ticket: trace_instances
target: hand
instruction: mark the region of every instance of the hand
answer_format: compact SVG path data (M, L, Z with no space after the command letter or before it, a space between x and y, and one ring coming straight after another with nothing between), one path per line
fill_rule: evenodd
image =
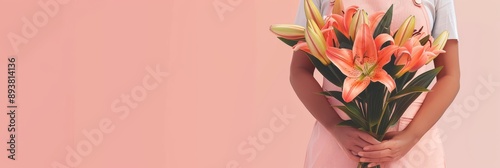
M332 129L328 129L337 140L340 144L343 150L347 155L348 157L354 161L359 162L360 156L359 158L358 153L362 151L364 146L365 147L371 145L380 144L381 142L377 140L367 133L359 130L355 128L347 126L343 126L335 125Z
M384 138L385 139L382 143L373 145L365 146L362 151L357 154L361 156L360 161L363 162L371 162L367 167L373 167L382 163L385 162L395 161L403 157L420 139L416 136L415 136L408 132L402 131L401 132L388 132Z

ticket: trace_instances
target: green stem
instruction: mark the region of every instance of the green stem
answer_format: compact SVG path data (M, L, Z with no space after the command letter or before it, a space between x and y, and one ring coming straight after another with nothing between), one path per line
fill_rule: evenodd
M379 117L379 121L377 123L377 127L375 131L376 136L377 134L377 139L381 140L379 134L379 130L381 123L382 120L385 114L387 106L386 99L387 99L388 91L386 87L384 87L384 102L383 100L384 104L382 110L381 116Z

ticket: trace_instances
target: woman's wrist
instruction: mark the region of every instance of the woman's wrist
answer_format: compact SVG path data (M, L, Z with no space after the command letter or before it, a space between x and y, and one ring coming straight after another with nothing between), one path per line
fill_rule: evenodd
M423 129L420 129L408 126L407 128L406 128L402 131L405 136L416 141L419 141L424 135L426 131L423 131Z

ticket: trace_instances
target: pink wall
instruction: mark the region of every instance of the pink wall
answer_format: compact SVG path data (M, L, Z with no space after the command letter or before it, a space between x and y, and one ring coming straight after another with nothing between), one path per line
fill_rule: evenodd
M288 81L288 68L292 51L276 39L268 30L269 25L277 23L293 23L298 1L275 0L271 1L227 0L190 1L180 0L159 1L77 0L33 0L20 2L3 0L0 6L0 50L1 88L3 113L7 111L7 73L7 57L17 55L17 99L18 111L16 117L16 161L7 160L8 116L4 113L0 114L0 151L0 168L58 167L100 168L115 167L219 168L237 164L244 168L262 168L273 167L302 168L306 146L314 120L295 96ZM462 89L453 106L441 121L449 167L487 167L500 157L500 150L497 120L500 116L495 105L500 98L500 82L496 61L500 25L496 20L496 8L500 3L493 1L486 5L476 4L472 1L456 1L461 45ZM15 33L22 43L13 48L9 40ZM54 3L46 9L41 3Z

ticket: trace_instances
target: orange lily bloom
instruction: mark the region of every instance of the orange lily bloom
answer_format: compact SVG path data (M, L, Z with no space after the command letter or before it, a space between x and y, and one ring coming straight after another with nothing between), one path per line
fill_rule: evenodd
M443 42L439 42L431 47L429 43L433 41L432 40L424 45L421 45L420 38L423 34L422 35L414 36L405 42L403 46L399 48L396 52L396 60L395 65L405 65L396 75L396 77L401 77L404 73L409 72L414 72L437 57L438 54L446 52L440 48L442 43Z
M364 23L368 25L372 34L385 13L383 12L377 12L371 15L366 18L366 14L363 10L359 10L357 6L350 6L346 11L345 15L334 14L329 16L325 19L325 25L321 30L333 30L333 28L337 29L340 32L345 36L354 40L356 29L359 29L360 25ZM332 44L332 38L335 42L335 46L339 46L338 39L333 31L326 31L325 37L327 38L327 42ZM363 13L363 15L359 14Z
M367 24L363 24L358 31L355 38L353 48L352 50L348 49L341 49L333 47L329 47L327 50L327 55L333 63L341 70L343 74L347 76L343 85L342 97L347 102L351 101L365 89L369 85L371 81L376 82L380 82L386 86L390 92L397 87L394 80L383 68L383 66L390 62L392 54L399 48L394 45L393 38L388 34L381 34L374 39L369 27ZM379 50L384 43L390 41L391 45Z

